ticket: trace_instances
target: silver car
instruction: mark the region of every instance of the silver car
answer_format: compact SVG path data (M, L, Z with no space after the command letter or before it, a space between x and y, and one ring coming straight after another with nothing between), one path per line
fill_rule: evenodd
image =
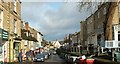
M45 55L43 53L40 53L36 54L36 55L34 59L34 61L40 61L44 62L45 60Z

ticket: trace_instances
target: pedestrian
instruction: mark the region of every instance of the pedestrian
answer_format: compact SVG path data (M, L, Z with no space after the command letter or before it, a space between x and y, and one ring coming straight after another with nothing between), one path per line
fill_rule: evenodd
M23 55L22 48L19 53L18 58L19 62L22 62Z
M83 49L81 45L80 47L80 52L82 56Z
M30 53L30 57L32 61L34 56L34 51L31 50Z
M29 52L27 50L26 55L26 60L28 61Z

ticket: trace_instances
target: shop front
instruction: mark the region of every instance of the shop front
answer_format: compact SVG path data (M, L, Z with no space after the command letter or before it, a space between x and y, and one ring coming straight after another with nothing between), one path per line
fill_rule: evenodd
M7 47L9 46L7 46L8 40L8 32L0 28L0 61L3 62L7 62L7 57L8 59L7 55L8 51Z
M13 48L14 52L14 56L13 54L14 58L15 63L17 60L18 62L18 55L20 51L21 47L21 38L14 38Z

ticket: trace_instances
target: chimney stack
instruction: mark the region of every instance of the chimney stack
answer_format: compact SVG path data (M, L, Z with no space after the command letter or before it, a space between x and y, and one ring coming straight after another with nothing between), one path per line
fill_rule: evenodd
M29 23L27 21L25 24L25 28L27 31L29 27Z

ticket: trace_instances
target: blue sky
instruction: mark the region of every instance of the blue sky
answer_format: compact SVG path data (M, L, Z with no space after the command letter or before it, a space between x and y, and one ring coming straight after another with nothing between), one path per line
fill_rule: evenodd
M22 18L24 21L28 21L31 27L33 27L37 30L43 33L44 35L44 37L45 39L50 41L51 40L63 40L66 34L74 33L78 31L80 31L80 21L85 20L86 16L87 18L89 14L89 12L84 10L80 12L78 10L78 3L72 2L67 3L63 2L22 2L21 7L21 12Z

